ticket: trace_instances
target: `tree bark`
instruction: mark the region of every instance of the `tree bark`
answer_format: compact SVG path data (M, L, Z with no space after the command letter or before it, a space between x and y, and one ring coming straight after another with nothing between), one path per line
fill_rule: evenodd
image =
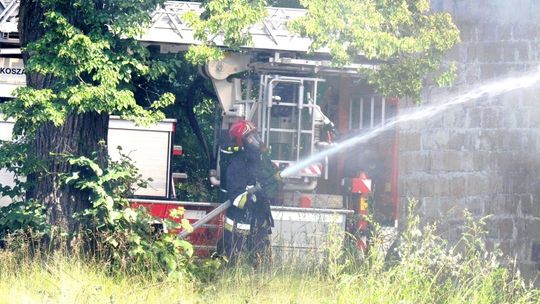
M41 161L44 167L44 171L33 173L28 177L29 187L27 194L27 199L34 199L39 201L47 208L47 219L49 224L58 225L72 231L78 228L78 223L72 216L76 213L91 207L91 203L89 199L89 193L63 184L58 174L71 172L77 169L70 165L62 155L69 154L77 156L86 156L91 158L93 153L102 150L99 144L100 141L105 141L107 137L108 121L108 115L99 114L94 112L76 115L69 115L65 123L59 127L55 127L51 122L40 127L31 143L31 150L34 157Z
M80 114L71 113L62 126L56 127L51 123L47 123L39 127L35 138L31 140L31 153L42 163L44 170L30 174L27 178L29 186L27 193L27 199L34 199L42 203L47 208L47 219L49 224L57 225L72 231L78 228L78 224L73 215L78 212L90 207L89 193L62 184L58 174L71 172L74 168L68 164L62 154L91 157L93 152L101 150L99 142L107 139L108 123L109 115L92 112ZM22 48L42 37L44 33L42 24L44 13L40 0L21 0L19 11L19 30ZM38 89L49 88L54 83L55 79L49 75L42 75L34 73L26 73L27 86ZM26 64L29 55L23 52L23 58Z

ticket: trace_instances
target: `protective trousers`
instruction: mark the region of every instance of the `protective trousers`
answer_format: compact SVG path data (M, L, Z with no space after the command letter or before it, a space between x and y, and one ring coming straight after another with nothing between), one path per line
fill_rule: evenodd
M230 265L236 265L241 258L243 257L247 258L249 263L257 267L263 264L267 264L270 260L271 256L271 249L270 238L271 228L268 222L254 219L251 226L249 233L233 228L232 231L224 228L224 235L220 246L220 250L227 259Z

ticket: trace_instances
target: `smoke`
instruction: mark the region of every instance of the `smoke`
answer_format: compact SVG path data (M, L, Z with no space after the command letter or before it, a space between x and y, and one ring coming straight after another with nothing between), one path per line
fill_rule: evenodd
M458 21L471 21L477 23L485 22L502 23L511 23L534 22L540 21L540 2L536 0L447 0L432 0L431 3L433 11L443 11L451 13L454 19Z

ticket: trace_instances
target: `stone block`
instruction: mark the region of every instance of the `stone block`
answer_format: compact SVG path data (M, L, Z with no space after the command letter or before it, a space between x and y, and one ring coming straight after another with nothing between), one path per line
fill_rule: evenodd
M513 25L509 23L499 23L497 24L498 34L498 41L508 41L513 39L512 37Z
M486 214L491 215L516 215L518 209L519 203L519 199L512 195L504 194L491 194L489 199L485 205L485 210Z
M520 196L520 211L523 216L528 217L539 217L540 219L540 197L536 197L537 198L535 201L535 196L531 194L523 194L521 195Z
M448 150L444 152L443 157L443 166L445 171L452 172L457 172L462 171L463 165L461 164L465 161L463 161L461 153L456 151L454 151Z
M444 112L442 115L442 120L443 128L454 127L462 127L465 125L466 121L466 109L463 107L457 107Z
M468 151L464 151L460 153L461 158L462 160L462 164L461 162L462 168L460 169L464 172L470 172L475 170L474 157L473 159L474 153L474 152L469 150Z
M497 149L500 151L513 151L511 152L523 151L526 140L524 140L524 136L523 131L519 130L504 129L500 131L500 138L497 142Z
M532 56L534 61L538 61L540 58L540 41L536 41L531 44L532 50Z
M466 200L466 207L471 213L474 217L482 217L486 215L485 208L487 197L486 195L480 195L482 196L477 196L467 197Z
M518 120L519 114L514 111L504 111L503 109L503 111L500 117L501 117L502 123L503 128L507 129L511 129L519 127L518 126Z
M497 144L498 136L496 131L492 130L482 129L478 133L474 132L467 135L467 142L474 144L474 150L481 151L495 151Z
M487 43L482 43L480 47L480 52L478 57L478 61L480 62L487 63L498 63L502 61L503 59L503 50L504 44L503 44L499 42L485 42Z
M435 191L436 191L435 187L436 179L434 176L428 176L427 178L425 177L420 181L418 182L420 182L419 189L420 187L419 195L415 197L431 197L436 196Z
M400 151L417 151L421 150L421 138L422 134L417 132L401 132L399 135L400 138L399 143L400 147Z
M424 172L430 168L428 164L429 158L427 153L419 152L401 152L400 155L399 164L401 173L420 172Z
M412 172L414 172L414 166L411 165L411 163L414 159L414 153L406 152L401 152L399 155L399 160L398 158L399 164L399 172L402 174L406 174Z
M466 178L467 188L466 193L469 195L473 195L473 196L485 194L489 194L490 192L489 181L489 177L485 175L481 174L468 174Z
M498 63L488 62L489 63L484 63L480 65L480 76L482 80L493 80L494 78L498 78L507 76L510 72L524 72L526 65L524 64L511 63L511 64ZM479 61L483 62L482 60Z
M466 137L465 133L462 131L453 131L455 132L450 132L450 137L448 141L448 148L454 150L463 150L465 149Z
M466 122L465 127L470 128L476 128L481 127L482 119L482 109L479 107L474 107L472 108L468 108L466 112Z
M508 62L516 62L527 61L531 60L532 54L532 50L530 42L526 41L515 41L513 42L508 42L504 44L503 49L503 61Z
M440 227L447 227L460 228L452 223L458 221L460 225L464 218L463 213L467 206L464 200L457 199L448 197L427 197L423 199L423 215L426 217L422 220L430 221L435 220Z
M518 229L517 233L521 238L540 242L540 219L538 218L521 218L523 219L519 219L517 225Z
M521 104L522 106L531 108L531 110L534 109L539 109L540 107L539 99L540 93L540 84L536 84L529 87L521 89L517 92L514 94L520 94L521 96L521 100L520 98Z
M472 42L477 41L478 37L477 32L477 24L474 22L462 22L457 25L460 31L460 35L461 41L465 43L468 42Z
M516 247L517 242L512 240L504 240L504 241L495 237L493 240L496 242L498 250L499 249L504 254L506 258L514 259L516 256L515 245Z
M528 111L529 127L533 128L537 128L540 127L540 109L536 108L529 108ZM540 103L540 101L537 96L536 98L531 96L530 100Z
M475 63L471 63L473 64L463 65L459 65L457 73L457 76L456 85L466 85L472 83L478 83L480 80L480 66Z
M490 169L491 161L491 152L487 151L475 151L472 156L473 160L473 170L480 171L484 171Z
M518 268L522 277L532 284L537 287L540 285L540 263L538 262L530 262L520 261L518 264Z
M459 49L464 49L465 48L458 44L446 52L445 56L445 60L451 61L462 62L466 60L466 48L464 52Z
M484 128L498 128L502 127L500 109L493 107L487 107L482 110L482 123L481 127Z
M486 219L486 226L489 238L501 240L501 241L506 240L510 240L514 239L514 233L515 235L514 226L514 220L511 218L504 218L495 217ZM513 251L512 249L508 251Z
M447 147L448 143L450 137L448 129L437 129L428 134L424 134L421 139L422 150L439 150L443 148Z
M537 27L538 25L532 22L520 22L514 24L512 30L512 36L513 40L533 40L536 38L537 32Z
M440 151L431 151L429 155L429 170L432 171L444 171L445 169L444 156L444 152Z
M449 182L450 192L450 196L453 197L459 198L465 196L467 187L466 183L466 179L465 175L456 175L451 178Z
M481 53L481 47L476 43L469 43L465 46L464 46L466 49L467 55L467 60L466 62L470 63L475 62L479 62L479 60Z
M433 178L432 181L432 195L434 196L441 197L449 196L450 194L450 184L448 179L444 177L439 177L437 178Z
M421 197L421 187L422 181L421 181L416 178L411 178L403 177L405 178L400 178L400 183L399 187L400 195L404 196L405 197L410 197L417 198Z
M448 223L456 229L461 229L466 220L465 215L465 211L471 212L471 210L474 210L474 213L479 213L477 209L481 210L481 206L480 208L476 205L468 198L457 199L449 197L445 197L440 200L441 219L438 220L443 221Z
M540 262L540 242L533 242L531 248L531 255L530 260L537 263Z
M499 41L499 27L497 23L495 22L489 22L485 23L480 23L477 28L478 30L478 35L479 41L484 42L488 42Z
M527 111L526 111L523 110L516 113L515 112L516 124L515 128L529 128L530 122L530 113Z
M441 216L440 205L440 199L437 197L423 197L420 202L421 202L421 211L423 216L425 217L424 220L435 219L440 217Z
M519 90L518 91L508 92L504 94L500 95L496 98L496 103L502 107L505 108L505 111L514 111L518 109L516 108L521 106L521 100L523 96L522 92L523 91Z
M504 186L505 182L503 177L496 171L489 171L490 177L489 181L489 185L490 193L493 194L508 193L504 191Z

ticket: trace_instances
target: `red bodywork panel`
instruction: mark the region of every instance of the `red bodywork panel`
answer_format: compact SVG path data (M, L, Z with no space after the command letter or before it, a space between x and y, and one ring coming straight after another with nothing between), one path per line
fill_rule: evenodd
M173 220L170 216L170 212L180 207L185 209L183 218L187 218L192 223L193 223L206 214L215 208L214 204L206 203L195 203L187 202L183 205L182 202L172 201L169 203L165 201L159 201L155 202L142 200L132 200L131 205L134 208L144 207L148 210L150 214L160 219L168 219ZM212 220L201 228L197 229L190 234L187 239L194 247L195 251L195 255L205 257L209 256L216 251L217 244L223 233L223 215L220 215ZM175 221L178 222L182 219L176 218Z

